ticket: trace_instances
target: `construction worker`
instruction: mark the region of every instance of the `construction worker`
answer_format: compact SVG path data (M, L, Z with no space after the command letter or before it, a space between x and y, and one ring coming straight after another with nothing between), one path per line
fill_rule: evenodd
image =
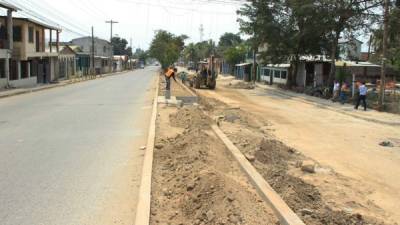
M170 90L171 84L171 80L170 82L171 76L175 81L176 83L176 79L175 76L177 72L177 69L175 68L170 67L165 74L166 82L166 90Z

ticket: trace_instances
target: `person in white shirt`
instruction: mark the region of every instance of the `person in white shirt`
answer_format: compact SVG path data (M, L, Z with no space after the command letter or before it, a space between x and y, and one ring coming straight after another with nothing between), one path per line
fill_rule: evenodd
M355 107L356 111L357 110L359 106L361 101L363 102L364 110L365 112L367 109L366 97L367 95L368 89L365 84L365 82L361 82L363 83L359 86L359 95L356 106Z
M335 80L334 83L333 92L333 96L331 100L334 102L338 98L340 90L340 84L339 82Z

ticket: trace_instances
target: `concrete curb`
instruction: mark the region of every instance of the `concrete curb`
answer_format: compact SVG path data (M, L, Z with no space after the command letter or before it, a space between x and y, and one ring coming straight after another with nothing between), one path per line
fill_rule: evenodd
M0 99L14 96L26 94L36 92L47 90L59 87L63 87L65 86L74 84L88 81L95 80L95 79L90 79L74 81L71 79L70 78L69 82L55 84L46 86L38 87L31 88L11 93L1 94L1 91L0 94ZM114 76L122 74L129 72L130 71L122 71L124 72L119 72L107 74L100 75L99 77L96 77L96 79L110 77L108 76Z
M157 111L158 101L157 101L159 89L159 76L157 76L156 81L156 91L155 96L153 102L153 108L148 137L146 151L143 164L141 182L139 191L139 195L136 214L135 221L134 225L148 225L150 222L151 200L151 191L152 177L153 157L155 138L156 123L157 115Z
M217 135L224 143L230 152L234 157L240 165L241 169L245 172L249 179L257 190L259 194L272 208L282 224L285 225L306 225L289 207L277 193L273 189L268 183L261 175L252 165L245 157L240 151L228 138L218 126L212 124L212 128Z

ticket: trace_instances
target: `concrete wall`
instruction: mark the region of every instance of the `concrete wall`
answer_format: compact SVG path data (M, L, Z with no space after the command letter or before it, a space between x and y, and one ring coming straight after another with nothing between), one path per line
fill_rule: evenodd
M0 90L6 87L7 85L7 79L5 78L0 78Z
M305 86L306 74L305 63L299 63L298 68L296 80L296 85L300 87L304 87Z
M27 78L18 80L14 80L10 81L10 86L15 87L32 87L36 85L37 83L37 78L35 77L29 77L31 78Z

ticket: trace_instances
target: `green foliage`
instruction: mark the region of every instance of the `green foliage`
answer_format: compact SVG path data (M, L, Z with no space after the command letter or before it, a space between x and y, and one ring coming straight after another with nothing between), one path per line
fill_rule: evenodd
M217 51L219 55L223 56L226 50L230 48L238 45L242 43L243 41L240 36L239 34L228 33L224 33L220 38L218 45Z
M131 47L127 47L128 43L127 40L119 37L113 37L112 40L113 50L113 54L116 55L125 55L132 56L132 49Z
M388 37L387 56L389 64L397 70L400 71L400 8L392 8L389 18L388 33ZM380 63L381 61L382 50L383 36L383 30L384 29L380 28L373 32L373 42L372 44L375 50L375 54L371 60L376 63Z
M205 41L196 43L191 43L184 48L182 57L183 55L184 60L186 63L190 61L195 62L197 62L204 59L209 57L212 55L216 55L217 51L216 52L217 48L214 41L210 40L209 41Z
M345 81L346 77L351 76L351 73L345 68L347 67L343 67L339 68L336 72L336 80L340 82L341 83Z
M230 47L226 49L223 56L226 61L227 62L232 65L234 65L241 62L241 61L245 60L245 57L247 50L246 46L244 44L240 44L240 45Z
M150 47L149 52L150 57L157 59L161 64L164 69L168 67L178 60L180 54L184 47L184 40L188 38L185 35L177 36L169 32L162 30L157 31L153 40Z
M149 54L148 52L143 50L139 48L138 48L133 55L134 58L139 60L140 61L146 63L147 59L149 58Z
M267 44L267 49L261 53L261 58L266 63L283 63L291 60L294 65L294 69L288 77L288 85L291 86L297 72L297 63L300 57L304 55L311 55L330 54L333 62L337 55L338 41L342 34L352 35L363 29L369 29L372 23L376 23L376 18L374 10L381 5L381 0L311 0L249 0L238 12L239 17L238 21L242 32L251 36L252 44ZM332 66L334 72L334 66Z

